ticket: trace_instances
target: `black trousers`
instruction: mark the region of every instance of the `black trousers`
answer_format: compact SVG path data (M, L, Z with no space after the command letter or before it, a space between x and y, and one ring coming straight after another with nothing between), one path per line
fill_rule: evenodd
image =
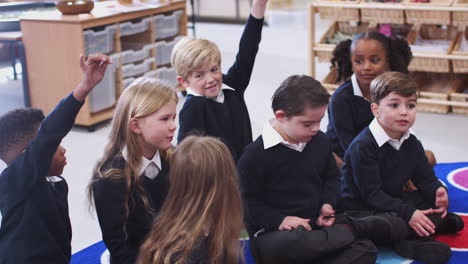
M329 227L308 231L301 227L288 231L273 231L261 234L257 237L250 237L252 252L257 264L304 264L308 263L349 264L355 263L360 264L375 263L377 254L377 250L374 244L368 240L357 240L351 230L345 226L340 224Z

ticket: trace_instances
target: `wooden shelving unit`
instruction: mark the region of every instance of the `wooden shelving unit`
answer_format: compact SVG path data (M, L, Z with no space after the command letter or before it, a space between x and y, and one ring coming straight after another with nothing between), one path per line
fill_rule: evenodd
M325 36L339 27L339 23L350 21L357 24L361 29L366 27L371 28L383 23L400 24L409 24L412 30L406 39L410 42L414 40L414 34L422 34L422 29L436 25L444 29L450 30L451 45L447 52L433 52L413 51L413 59L410 65L411 75L416 79L423 80L420 75L435 73L435 78L446 77L450 84L457 85L447 90L447 86L441 87L439 91L427 91L422 90L418 106L419 110L443 113L453 112L460 114L468 114L468 94L461 93L468 88L466 81L468 77L468 52L458 51L462 37L468 38L468 0L434 0L430 3L414 3L407 0L400 3L379 3L360 1L335 1L317 0L309 5L308 27L309 35L309 65L310 75L315 77L316 69L316 56L322 62L330 60L334 45L323 43L324 36L317 41L315 37L315 14L319 13L322 19L328 19L332 21L332 27L325 32ZM324 86L332 93L339 85L333 83L335 72L330 72L323 81Z
M187 35L186 0L176 0L159 5L133 11L118 12L96 6L92 13L86 14L64 16L58 12L29 16L21 19L21 25L27 60L31 106L43 109L44 113L49 113L55 106L59 100L71 92L81 79L81 72L79 66L79 54L85 54L85 43L83 31L90 29L110 25L117 25L114 37L114 49L112 54L122 52L122 40L129 41L141 41L145 43L155 43L154 23L151 19L148 31L143 33L130 36L120 36L119 24L123 22L135 20L142 18L152 18L156 15L163 14L169 14L179 10L182 11L178 26L178 35ZM91 112L88 99L76 119L76 124L91 127L100 122L110 119L113 114L114 106L95 112ZM116 101L123 89L121 67L117 67L116 76ZM152 64L151 70L156 69L157 65ZM156 56L153 49L150 56Z

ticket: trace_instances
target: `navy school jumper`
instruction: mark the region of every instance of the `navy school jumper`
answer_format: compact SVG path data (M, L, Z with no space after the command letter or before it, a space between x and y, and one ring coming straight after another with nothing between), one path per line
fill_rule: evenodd
M71 258L71 225L69 220L67 198L68 188L65 180L52 184L45 179L54 154L62 139L69 132L82 105L71 94L61 101L42 123L38 133L29 145L26 151L16 158L3 172L0 176L0 208L2 216L0 231L0 263L38 263L69 263Z
M244 97L244 93L249 83L260 41L263 24L263 19L257 19L250 15L241 38L237 55L236 60L226 74L223 74L223 83L235 90L224 89L223 92L225 96L224 103L219 103L207 98L200 96L187 95L186 100L179 114L179 129L178 140L179 144L186 137L192 133L216 137L222 139L230 149L236 162L245 146L252 142L252 132L250 120Z

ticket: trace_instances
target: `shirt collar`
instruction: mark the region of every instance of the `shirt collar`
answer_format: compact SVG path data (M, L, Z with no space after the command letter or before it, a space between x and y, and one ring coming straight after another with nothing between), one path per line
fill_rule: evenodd
M275 130L271 124L271 120L267 121L262 132L262 136L264 145L264 149L266 149L270 148L279 144L283 144L285 146L289 148L297 151L302 152L305 147L307 143L305 142L301 142L297 144L292 144L285 140L277 130Z
M49 182L54 183L59 182L63 180L61 177L55 176L46 176L46 180Z
M188 94L189 94L193 96L201 96L219 103L224 103L224 94L223 90L234 90L234 89L230 87L224 86L220 91L217 97L215 98L206 97L199 94L195 91L189 87L186 88L187 95Z
M410 134L414 134L414 132L410 129L406 131L403 135L400 140L390 138L375 117L369 126L370 130L379 147L381 147L386 143L388 142L391 146L397 150L399 150L404 141L409 138Z
M7 168L7 164L2 160L0 158L0 175L3 171L3 170Z
M152 163L154 163L161 172L161 158L159 150L155 152L155 154L151 160L147 159L146 157L142 156L142 164L140 168L139 173L140 176L143 175L143 174L148 166L149 165ZM123 156L125 160L127 160L128 154L127 150L125 147L122 152L122 156Z
M355 96L359 96L364 98L364 97L361 90L359 85L355 74L354 73L351 77L351 79L353 90Z

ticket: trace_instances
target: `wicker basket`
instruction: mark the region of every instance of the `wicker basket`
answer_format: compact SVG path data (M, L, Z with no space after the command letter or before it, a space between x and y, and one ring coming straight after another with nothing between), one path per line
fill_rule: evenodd
M468 0L455 0L452 5L452 7L455 7L455 9L453 9L452 14L453 24L456 25L468 25L468 12L466 11L457 11L456 8L459 7L464 8L468 8Z
M359 8L356 7L359 3L359 0L354 1L346 0L341 1L337 1L317 0L316 3L317 3L316 7L320 15L321 19L337 21L353 21L357 22L360 20L359 13Z
M332 53L336 45L337 44L330 44L326 43L327 39L331 38L338 32L348 35L353 35L358 33L367 31L369 28L369 24L367 23L342 22L335 21L330 26L325 32L323 36L320 38L319 42L314 44L314 50L318 58L319 62L330 62L332 57Z
M361 1L360 6L361 4L361 21L366 22L381 23L385 23L404 24L405 22L404 12L402 3L388 2L378 2L370 1L372 2Z
M451 58L453 67L453 71L456 73L468 73L468 51L466 51L460 50L460 44L464 41L468 41L468 27L461 31L459 32L455 42L455 44L451 53Z
M468 89L466 85L467 82L468 84L468 75L466 74L456 74L457 78L459 82L457 86L453 88L452 92L450 94L450 100L452 103L452 112L459 114L468 115Z
M338 83L335 83L336 77L337 77L337 73L336 69L332 69L326 76L322 81L322 84L327 90L331 94L344 82L342 81Z
M416 2L413 0L407 0L404 4L409 7L405 10L406 16L406 22L412 24L434 24L447 25L451 23L451 12L447 9L442 9L445 7L450 7L454 0L431 0L427 3ZM432 10L421 10L411 9L411 7L428 7Z
M415 72L410 72L410 78L416 82L420 91L420 95L418 98L418 103L417 107L418 111L432 112L437 113L442 113L446 114L450 111L449 98L450 93L458 83L457 79L454 79L453 75L448 73L437 73Z
M409 44L414 45L418 36L425 40L450 40L450 45L446 51L413 51L413 58L409 66L409 70L413 71L436 72L451 72L450 62L448 55L452 50L457 38L457 31L455 27L451 26L422 25L414 25L412 31L408 34L407 40ZM414 49L414 46L411 48Z

